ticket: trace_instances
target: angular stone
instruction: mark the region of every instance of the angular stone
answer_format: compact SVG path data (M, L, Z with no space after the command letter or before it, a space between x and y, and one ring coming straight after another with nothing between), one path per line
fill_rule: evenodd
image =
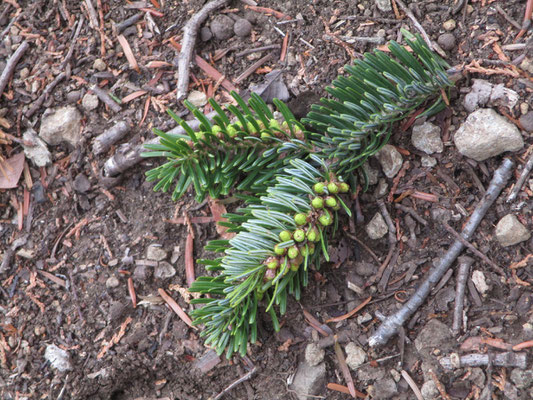
M82 105L85 110L90 111L94 110L98 107L99 101L98 97L94 94L86 93L82 99Z
M369 389L369 393L372 399L381 400L388 400L393 398L398 392L397 386L395 381L391 378L383 378L376 381L372 386L372 390Z
M389 178L393 178L397 174L400 169L402 165L403 161L401 154L397 151L395 147L387 144L376 154L376 157L380 163L382 167L384 174Z
M524 389L530 387L533 383L533 370L531 369L524 370L516 368L511 371L510 377L511 379L518 389Z
M305 359L308 364L313 367L317 365L323 361L325 353L324 349L323 349L315 343L310 343L306 346L305 353Z
M187 99L190 102L196 107L200 107L204 106L207 102L207 98L206 94L200 91L194 90L192 91L191 91Z
M429 381L424 382L420 390L423 398L425 400L432 400L436 398L439 394L439 392L435 382L433 380L429 380Z
M527 112L519 118L519 121L522 126L524 130L530 133L533 132L533 111L528 111L530 112Z
M423 124L418 126L414 126L412 130L411 141L414 146L418 149L428 154L439 153L443 152L443 143L441 139L441 131L439 127L431 123L427 122Z
M43 167L51 163L51 154L47 147L46 143L38 136L34 130L31 128L24 132L23 137L23 141L21 144L23 147L25 156L29 159L38 167Z
M147 259L151 260L160 261L161 261L167 258L167 253L161 246L155 245L150 245L147 250Z
M391 0L375 0L376 5L381 12L388 12L392 11L392 9Z
M157 267L155 267L154 272L154 277L160 279L166 279L171 277L175 275L176 271L174 267L169 263L165 261L160 261Z
M81 139L81 132L80 130L82 117L78 110L73 106L67 106L52 110L46 110L42 118L39 136L51 146L55 146L63 142L68 142L71 146L76 147Z
M472 273L472 280L477 290L481 295L485 295L489 290L490 289L488 285L487 284L485 276L482 271L478 270L474 270Z
M416 349L420 352L426 349L431 350L435 348L441 348L443 344L449 341L452 337L450 329L447 325L441 322L436 319L431 319L422 329L419 334L415 340L415 345Z
M518 129L504 118L491 109L479 109L469 115L467 119L455 133L454 141L456 146L460 153L477 161L482 161L507 151L516 151L521 149L524 145L523 139Z
M346 345L345 350L347 355L346 360L347 365L353 370L355 370L363 364L366 360L367 355L365 351L359 346L352 342L351 342Z
M311 366L306 362L301 362L296 373L292 384L291 389L295 391L299 400L307 400L309 395L313 396L319 394L325 383L326 371L325 363L321 363L315 366Z
M61 372L72 370L72 368L68 352L60 348L54 344L49 344L51 345L47 345L44 356L46 360L50 362L51 366Z
M508 214L501 219L496 226L495 235L500 244L505 247L513 245L528 240L531 236L530 231L523 225L520 222L516 216L512 214Z
M378 211L367 225L365 229L368 235L372 239L380 239L388 233L388 227L382 215Z

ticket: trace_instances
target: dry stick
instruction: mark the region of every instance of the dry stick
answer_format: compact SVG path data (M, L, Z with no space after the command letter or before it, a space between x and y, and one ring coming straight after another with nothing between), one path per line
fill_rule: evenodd
M533 168L533 153L532 153L529 158L523 169L517 182L511 191L506 201L508 203L514 201L521 189L529 174Z
M428 46L431 50L434 50L434 48L429 37L424 29L410 10L403 2L402 0L395 0L396 2L405 13L411 20L416 28L420 32Z
M413 208L405 206L399 203L396 203L395 206L396 208L401 210L409 214L420 223L425 226L429 223L413 209Z
M29 43L25 40L17 49L9 59L6 64L5 68L0 76L0 97L4 90L7 85L10 78L13 73L18 62L25 52L29 47Z
M142 153L148 150L144 147L147 144L160 144L160 139L158 136L139 145L135 145L128 143L123 144L119 146L116 153L106 161L103 168L104 176L109 177L117 176L142 160L141 153ZM180 126L178 126L166 133L177 135L177 134L186 135L186 131ZM191 120L186 123L195 131L199 129L200 123L198 120ZM210 121L212 121L213 117L218 114L215 112L211 112L205 116Z
M258 369L254 366L249 372L244 375L233 382L221 392L214 397L209 399L212 400L216 400L220 399L223 395L227 393L235 387L241 383L242 383L248 380L254 375L257 370Z
M241 57L252 53L265 51L266 50L270 50L279 49L282 47L278 44L272 44L274 45L269 45L260 47L252 48L245 50L235 54L235 57Z
M117 113L121 111L122 107L116 102L111 98L107 92L99 87L95 84L91 85L90 90L94 92L100 100L106 104L110 109Z
M463 317L464 298L466 286L468 279L470 270L470 266L473 264L474 260L467 256L462 256L458 258L459 267L458 268L456 290L455 301L455 305L453 315L452 331L454 335L459 334L462 325Z
M81 29L84 23L84 18L83 13L78 21L78 25L74 34L71 41L70 47L65 58L61 64L59 70L63 69L70 60L73 54L73 53L77 39L81 31Z
M484 254L476 248L470 243L466 240L448 224L443 220L443 224L446 230L453 235L456 239L460 241L470 250L477 256L490 266L498 273L503 276L505 276L505 271L491 260Z
M48 84L39 97L32 105L28 110L25 115L27 118L31 118L31 117L41 106L47 97L59 82L60 82L65 78L67 74L65 72L61 72L53 81Z
M521 25L513 19L504 11L500 5L496 5L495 7L496 11L502 15L509 23L519 30L521 29Z
M111 146L123 137L129 132L131 126L129 122L124 120L120 121L111 127L95 138L92 151L96 155L106 152Z
M447 252L439 261L436 266L430 273L426 280L422 283L410 299L404 305L401 309L386 319L368 340L370 346L376 346L385 344L420 306L429 294L432 288L442 277L465 247L461 241L455 240ZM511 175L514 162L509 159L505 159L502 164L495 172L489 187L466 224L461 234L466 241L470 240L473 234L488 210L496 199L509 179Z
M227 4L229 0L213 0L208 3L186 23L184 30L184 34L182 42L182 47L179 58L178 65L177 99L178 101L183 99L187 96L189 79L189 70L197 34L200 26L205 20L211 12Z
M439 361L443 368L451 370L457 368L470 367L487 366L489 363L489 354L469 354L460 357L456 356L459 362L457 363L452 362L452 356L443 357ZM493 358L492 363L494 366L509 367L515 367L523 369L527 368L528 364L528 357L526 352L517 353L515 352L506 352L497 354Z
M272 53L269 53L254 63L236 78L233 80L235 84L238 84L250 76L255 70L263 65L263 64L271 59L273 55Z

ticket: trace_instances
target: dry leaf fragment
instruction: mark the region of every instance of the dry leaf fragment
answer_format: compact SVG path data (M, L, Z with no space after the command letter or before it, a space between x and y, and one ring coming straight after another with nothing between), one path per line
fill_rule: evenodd
M0 189L9 189L17 187L18 182L23 170L25 157L23 151L3 161L0 161Z

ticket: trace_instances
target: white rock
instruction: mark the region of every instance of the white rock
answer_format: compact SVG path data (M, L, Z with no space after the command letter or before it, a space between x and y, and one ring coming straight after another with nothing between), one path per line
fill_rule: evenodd
M379 10L383 12L387 12L392 11L392 7L391 2L390 0L375 0L375 2Z
M425 382L424 383L420 389L423 399L426 400L432 400L436 398L439 394L439 392L435 382L433 380L429 380Z
M523 139L518 129L504 118L491 109L479 109L469 115L467 119L455 133L454 141L456 146L460 153L477 161L482 161L507 151L516 151L521 149L524 144Z
M378 211L372 219L366 226L366 231L368 235L371 239L380 239L388 233L388 227L382 215Z
M98 99L97 95L86 93L82 99L82 105L85 110L90 111L91 111L97 108L99 103L99 99Z
M308 364L312 366L316 366L317 365L323 361L325 355L325 351L315 343L310 343L306 346L305 353L305 359Z
M207 102L207 97L205 93L198 91L194 90L190 92L188 97L187 100L197 107L201 107L205 105Z
M359 346L352 342L349 342L345 348L346 354L347 354L346 361L347 365L353 370L356 370L360 366L366 361L366 352Z
M430 156L422 156L421 159L421 163L422 167L430 168L434 167L437 163L437 161L434 157Z
M25 156L29 159L38 167L43 167L51 163L51 154L47 147L46 143L40 138L34 130L31 128L24 132L23 137L22 147L24 148L24 152Z
M157 245L149 245L147 249L147 259L151 260L160 261L165 260L167 257L167 253L161 246Z
M70 361L68 352L60 348L54 344L49 344L51 345L47 345L44 356L47 361L49 361L53 368L54 368L61 372L72 370L72 367Z
M523 225L520 222L516 216L512 214L508 214L501 219L496 226L495 235L500 244L505 247L517 244L524 241L529 239L531 235L530 231Z
M380 163L382 167L384 174L389 178L393 178L397 174L400 169L402 165L403 161L401 154L397 151L395 147L387 144L376 154L376 157Z
M465 96L463 105L468 112L472 112L480 106L485 106L489 101L493 86L489 81L481 79L474 79L472 86L471 91Z
M51 146L55 146L63 142L67 142L74 147L77 147L79 142L81 139L81 119L82 117L78 110L73 106L66 106L53 110L47 109L42 118L39 136Z
M443 143L441 139L441 131L439 127L431 123L427 122L421 125L414 126L412 130L411 140L413 145L419 150L423 151L428 154L439 153L443 152Z
M486 280L485 276L482 271L478 270L474 270L472 274L472 281L474 284L476 288L481 295L485 295L488 291L490 289L486 282Z
M118 279L118 278L113 275L106 280L106 287L109 288L114 288L118 287L120 283Z
M171 277L175 275L176 271L174 267L169 263L165 261L160 261L162 262L159 262L157 267L155 267L154 272L154 277L160 279L166 279Z

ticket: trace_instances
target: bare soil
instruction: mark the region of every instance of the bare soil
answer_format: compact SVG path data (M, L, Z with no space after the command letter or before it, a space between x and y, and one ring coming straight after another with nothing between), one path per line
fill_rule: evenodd
M205 374L194 366L206 350L197 332L190 329L154 295L163 287L186 311L191 309L178 289L186 286L184 267L187 225L167 222L186 211L190 217L211 215L208 205L197 206L191 192L174 204L167 193L155 193L143 174L160 160L146 160L126 171L117 185L107 188L101 178L101 168L117 147L98 157L92 153L92 139L121 119L132 120L132 130L121 142L139 143L153 137L152 128L169 129L175 125L164 111L167 106L186 116L183 107L175 102L177 52L167 40L173 36L179 44L182 25L204 4L201 0L167 1L151 17L159 31L153 30L139 6L154 10L154 2L91 1L97 11L102 10L103 30L91 25L85 1L5 1L0 7L0 31L16 18L16 22L2 36L0 70L11 53L11 46L25 39L32 45L17 66L13 78L0 100L0 115L12 125L6 132L19 139L29 126L38 131L44 110L74 103L83 115L82 140L75 149L65 144L51 147L53 163L41 170L28 161L27 172L44 193L29 189L23 176L16 189L0 190L0 252L6 253L15 239L27 236L22 255L14 255L0 276L0 391L2 399L209 399L249 370L241 359L223 360ZM519 103L531 103L532 80L500 74L466 74L452 91L449 109L432 120L443 129L445 152L435 155L437 166L423 169L420 152L411 145L408 132L396 131L391 143L398 147L410 165L400 182L394 198L411 189L436 195L438 203L406 197L400 204L415 209L428 225L417 223L411 233L406 223L406 214L388 203L389 212L398 229L398 256L386 283L366 288L360 296L346 287L348 281L363 284L380 266L361 245L343 234L332 248L333 261L314 274L300 305L291 300L281 332L275 334L266 317L261 325L260 344L251 346L249 357L258 370L250 380L233 388L226 398L245 399L296 399L288 384L314 335L304 317L302 307L320 321L347 313L371 294L374 300L363 310L373 317L362 324L354 318L329 326L336 333L347 332L351 340L366 348L371 361L404 351L402 357L382 362L375 368L406 370L420 386L424 382L418 354L412 342L428 321L435 318L451 327L455 279L449 279L420 309L406 327L404 341L393 340L384 348L368 349L366 340L379 321L373 312L391 313L416 288L436 258L443 254L454 240L435 215L448 215L450 224L457 232L482 196L478 182L486 188L502 157L478 163L460 156L451 139L466 115L462 101L474 76L505 85L520 94ZM318 0L262 1L260 5L280 11L295 20L284 24L273 15L245 9L245 2L235 1L209 18L207 24L219 13L248 18L253 24L251 35L224 40L197 41L196 52L232 81L255 61L270 51L273 57L261 67L281 68L292 98L309 91L324 95L324 89L350 61L347 47L357 56L376 47L375 43L349 39L353 37L399 39L401 27L417 31L403 12L381 12L373 1L350 2ZM529 339L522 326L531 318L533 271L531 262L514 273L507 267L533 253L533 239L504 249L494 239L494 225L512 209L502 195L478 228L472 243L506 272L503 277L476 256L472 268L483 272L490 288L486 296L468 297L468 330L462 337L485 335L515 344ZM445 54L450 66L485 59L484 67L503 67L493 44L510 44L519 31L494 7L498 6L520 24L525 13L525 1L466 1L443 1L413 1L409 6L434 42L444 32L443 23L453 18L457 26L451 30L457 44ZM92 82L122 98L141 88L148 93L122 105L117 114L103 104L89 112L80 105ZM153 266L142 267L149 245L160 245L177 274L164 280L154 277ZM131 70L113 26L140 12L142 18L124 32L141 70ZM355 225L355 233L383 262L389 251L388 239L368 240L363 224L346 219L341 222L348 232ZM60 66L71 46L74 51L67 68L68 77L60 82L30 119L24 116L46 87L66 67ZM438 370L438 377L452 399L466 398L472 387L462 391L466 377ZM202 249L207 240L217 237L214 224L194 224L194 258L213 257ZM60 372L44 360L45 348L52 343L69 352L71 370ZM280 31L290 35L285 62L279 62L279 48L237 58L236 53L256 47L283 43ZM492 374L508 379L510 369L493 368L476 393L492 381L494 398L507 398L510 389L493 383ZM344 384L332 346L326 349L327 382ZM371 189L360 197L361 214L368 222L378 209ZM195 66L191 86L203 92L216 84ZM523 223L531 229L531 192L522 191L517 202L530 204L518 212ZM265 70L251 75L236 86L242 90L263 80ZM408 386L401 379L395 399L415 398ZM29 191L29 211L18 228L18 211ZM138 300L146 303L133 308L127 286L131 276ZM323 388L320 398L339 399L350 396ZM520 167L532 139L527 137L524 151L511 155ZM2 148L5 157L21 151L16 142ZM76 41L72 41L76 20L86 20ZM372 382L359 381L354 373L355 387L364 393ZM151 61L167 61L169 65L156 70L145 66ZM514 391L519 399L530 398L531 387ZM83 177L91 184L87 191L76 190ZM96 58L107 63L103 72L94 68ZM406 272L415 264L414 279L405 281ZM523 53L510 50L506 55L513 61ZM220 87L215 96L222 101L228 97ZM158 85L148 85L161 69ZM449 347L458 351L457 339L452 339ZM230 48L224 56L216 58L217 52ZM203 266L196 265L196 275L203 274ZM519 42L531 40L531 30ZM521 116L517 106L510 118ZM60 284L49 279L50 274L60 279ZM367 275L361 265L373 267ZM100 50L103 35L105 54Z

